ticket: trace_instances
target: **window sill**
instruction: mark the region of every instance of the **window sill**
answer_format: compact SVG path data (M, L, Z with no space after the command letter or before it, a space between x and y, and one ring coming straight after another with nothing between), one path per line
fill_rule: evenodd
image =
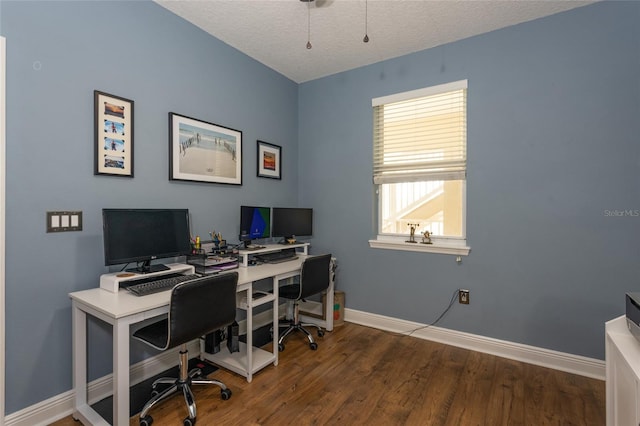
M463 243L459 245L447 244L440 242L434 242L433 244L409 243L403 241L390 239L378 239L374 240L369 240L369 245L371 248L419 252L446 254L461 256L469 256L470 248Z

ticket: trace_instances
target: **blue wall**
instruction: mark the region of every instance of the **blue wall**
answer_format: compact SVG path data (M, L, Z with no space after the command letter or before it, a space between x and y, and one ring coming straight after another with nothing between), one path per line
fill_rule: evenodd
M102 207L181 207L191 209L194 234L204 235L215 228L231 241L238 241L240 204L293 205L297 204L297 85L151 2L1 2L1 34L7 38L7 64L6 361L6 413L10 413L71 389L71 307L68 292L96 287L99 275L106 272L103 261L101 213ZM243 186L168 181L168 112L175 112L243 131ZM135 101L135 175L133 179L93 175L93 94L96 89ZM282 145L283 181L256 177L256 139ZM89 375L95 379L111 371L110 329L95 323L90 330L92 364ZM82 209L84 222L82 233L45 234L45 211ZM146 355L141 352L131 358L133 363Z
M299 97L300 173L301 203L315 206L321 233L315 236L314 247L329 247L338 257L340 266L337 287L346 292L346 307L429 324L444 310L457 287L471 290L469 306L456 305L438 326L604 360L604 322L624 313L624 292L640 288L640 55L640 4L634 1L597 4L302 84ZM458 266L452 256L370 249L367 242L375 233L372 181L372 98L468 78L468 142L467 231L471 254ZM615 217L606 211L635 210L632 216Z
M447 328L603 359L604 321L622 314L624 291L638 289L640 217L606 215L607 210L640 210L638 119L640 112L640 3L624 2L598 4L306 83L297 85L150 2L1 2L0 34L7 37L7 169L6 386L6 413L11 413L71 389L71 309L67 293L96 286L99 275L104 273L100 211L104 207L188 207L193 213L194 232L202 235L214 228L235 239L239 204L298 205L314 207L314 251L332 251L339 259L338 288L346 292L346 307L428 324L442 312L455 288L471 289L471 305L456 305L440 325ZM371 98L461 79L469 79L468 240L473 252L458 266L452 256L369 249L367 242L374 234L371 170ZM242 187L168 181L168 114L172 111L244 131L243 183ZM93 93L96 89L135 100L135 179L93 176ZM283 181L260 179L255 176L256 138L283 146ZM95 322L90 329L92 363L89 376L96 379L111 370L110 330ZM83 209L84 231L54 235L45 233L46 210ZM132 363L147 355L138 346Z

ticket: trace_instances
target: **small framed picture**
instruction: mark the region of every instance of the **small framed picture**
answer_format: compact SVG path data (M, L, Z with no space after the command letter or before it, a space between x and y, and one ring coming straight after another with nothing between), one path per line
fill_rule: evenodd
M242 185L242 132L240 131L174 113L169 113L169 141L170 147L169 180L179 180Z
M257 176L266 178L281 179L281 147L273 144L258 140L257 143Z
M95 90L94 95L95 156L94 165L94 175L108 175L128 177L134 177L133 147L134 141L133 123L134 101L112 95Z

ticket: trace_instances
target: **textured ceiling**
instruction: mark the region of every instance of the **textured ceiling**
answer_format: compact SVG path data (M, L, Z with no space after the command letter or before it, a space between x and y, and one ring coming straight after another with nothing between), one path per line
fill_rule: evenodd
M307 81L473 36L593 3L593 1L567 0L390 0L316 0L309 3L297 0L155 0L162 6L231 46L298 83ZM365 21L370 42L364 44ZM312 49L306 48L309 27Z

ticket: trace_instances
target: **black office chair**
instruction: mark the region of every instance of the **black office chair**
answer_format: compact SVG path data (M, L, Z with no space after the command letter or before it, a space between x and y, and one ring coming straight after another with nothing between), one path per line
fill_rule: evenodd
M286 337L294 331L300 331L304 333L309 341L309 345L312 350L317 350L317 345L310 332L303 327L316 327L319 338L323 336L324 332L321 327L315 324L305 323L300 323L299 312L299 302L312 295L317 294L328 288L330 283L330 274L331 254L326 254L307 258L303 263L301 268L300 283L283 286L279 288L279 296L293 301L293 319L280 324L279 327L287 327L285 331L280 335L278 342L279 351L283 351L285 347L283 342Z
M236 315L236 290L238 278L237 272L213 276L209 276L176 285L172 290L168 318L143 327L133 334L135 338L159 350L164 350L180 346L179 369L179 378L164 377L156 380L152 385L152 397L144 406L140 414L139 422L140 426L149 426L154 421L148 413L152 407L177 392L182 391L188 408L188 416L184 420L184 426L194 426L196 421L196 408L193 394L190 385L210 384L220 386L222 400L231 398L231 391L222 382L197 377L201 375L199 368L188 371L188 356L187 343L204 335L233 323ZM168 389L158 392L155 387L160 384L171 384Z

